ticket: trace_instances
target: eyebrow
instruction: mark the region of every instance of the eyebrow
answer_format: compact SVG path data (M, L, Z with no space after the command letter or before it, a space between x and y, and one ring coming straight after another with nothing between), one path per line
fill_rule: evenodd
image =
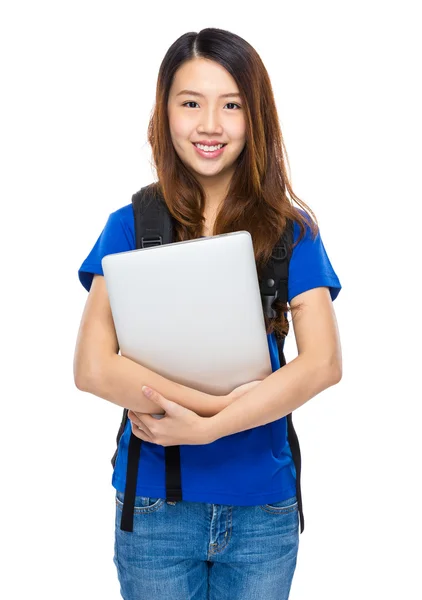
M190 95L204 98L204 95L198 92L191 90L181 90L176 96L176 97L182 95ZM222 98L233 97L239 97L240 99L241 95L238 93L226 93L228 94L223 94L218 97Z

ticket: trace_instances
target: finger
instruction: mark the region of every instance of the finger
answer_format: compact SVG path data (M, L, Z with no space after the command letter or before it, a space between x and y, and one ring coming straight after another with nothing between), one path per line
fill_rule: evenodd
M163 403L170 404L175 404L158 392L157 391L147 387L148 386L143 386L142 389L143 394L151 400L155 402L159 405L162 406ZM176 404L176 406L180 406L178 405Z
M132 432L134 436L139 438L142 440L147 441L151 443L153 443L153 441L150 436L136 425L132 423L131 426Z
M135 413L134 413L130 410L128 413L128 418L133 422L131 423L138 427L142 430L151 438L152 438L152 433L146 424L142 420L137 417Z
M142 420L144 416L149 414L150 413L145 413L133 411L131 411L135 416L136 414L136 417Z
M140 425L140 416L136 413L131 410L129 410L128 413L128 417L132 422L133 423L137 425Z

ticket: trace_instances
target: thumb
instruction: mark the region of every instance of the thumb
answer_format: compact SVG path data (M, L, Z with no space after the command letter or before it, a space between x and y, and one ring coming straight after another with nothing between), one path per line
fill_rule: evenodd
M153 401L153 402L166 409L169 409L171 402L156 391L146 386L142 386L142 391L147 398Z
M156 391L146 386L142 386L142 391L145 396L164 409L165 413L171 414L175 416L186 412L190 412L189 410L181 405L166 398L160 394Z
M152 389L146 386L143 386L142 389L143 394L151 400L158 403L161 397L159 393Z

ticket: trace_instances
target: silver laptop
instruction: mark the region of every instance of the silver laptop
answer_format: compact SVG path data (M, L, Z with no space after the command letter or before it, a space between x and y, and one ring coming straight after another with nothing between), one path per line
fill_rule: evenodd
M239 385L268 376L272 371L251 234L246 231L236 232L108 255L101 260L121 354L173 381L215 395L227 394Z

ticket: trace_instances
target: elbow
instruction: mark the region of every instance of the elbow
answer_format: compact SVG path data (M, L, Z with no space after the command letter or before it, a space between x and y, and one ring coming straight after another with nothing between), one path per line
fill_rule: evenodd
M76 387L81 391L91 392L95 387L95 381L97 380L99 368L98 365L94 365L86 360L82 361L76 358L75 357L73 368L74 382Z
M74 382L77 389L81 391L88 391L88 387L90 387L85 377L78 373L79 374L74 374Z
M331 377L332 385L338 384L341 380L342 378L342 366L340 365L335 365L337 366L331 368Z
M92 378L87 375L86 373L76 372L74 370L74 381L76 388L80 390L81 391L89 391L92 387Z
M342 378L342 364L341 357L337 357L324 363L324 369L326 374L326 378L328 383L328 387L338 384Z

